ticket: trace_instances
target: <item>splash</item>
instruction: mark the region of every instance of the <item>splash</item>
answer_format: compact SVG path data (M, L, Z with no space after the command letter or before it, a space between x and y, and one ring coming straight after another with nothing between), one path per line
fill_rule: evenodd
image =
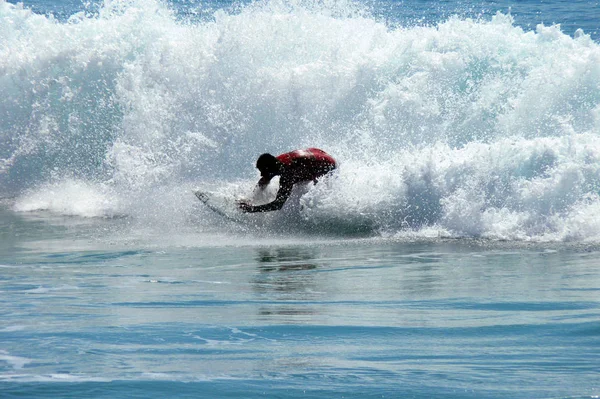
M19 212L25 212L39 210L47 210L58 214L89 217L99 217L117 214L118 205L114 201L114 197L110 195L109 188L96 185L92 185L83 181L66 180L62 180L53 184L47 184L30 191L25 194L14 204L14 209Z
M255 175L253 160L264 151L276 153L309 146L323 147L340 161L339 172L324 184L315 185L300 200L302 221L307 226L392 235L415 234L529 240L599 240L600 224L596 211L600 204L600 46L585 34L565 35L558 26L538 26L533 32L514 26L511 16L499 14L487 21L453 17L430 27L390 27L353 2L270 1L253 3L233 12L219 10L203 21L180 20L165 4L152 0L107 1L94 15L76 14L64 23L0 1L0 38L0 186L5 197L16 196L15 210L51 209L55 212L93 216L123 213L137 217L153 215L156 223L184 223L200 211L189 190L197 186L251 191ZM62 198L87 205L83 209L66 206ZM208 216L200 213L193 223L214 223ZM39 192L54 192L42 202Z

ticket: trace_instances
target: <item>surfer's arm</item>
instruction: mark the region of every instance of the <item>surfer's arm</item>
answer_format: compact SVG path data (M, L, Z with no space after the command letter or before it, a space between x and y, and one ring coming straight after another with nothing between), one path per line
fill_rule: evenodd
M275 200L269 203L262 205L257 206L253 206L249 204L244 202L240 202L239 205L240 209L244 212L249 213L266 212L280 210L283 206L289 197L293 188L293 184L287 184L283 183L280 187L277 193Z

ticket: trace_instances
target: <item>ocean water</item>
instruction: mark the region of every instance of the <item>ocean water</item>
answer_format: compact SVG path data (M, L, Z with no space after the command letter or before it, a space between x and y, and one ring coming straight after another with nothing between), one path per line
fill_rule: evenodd
M0 398L591 398L600 396L600 23L599 1L414 1L368 0L161 1L149 0L0 2ZM253 162L263 151L278 153L309 146L324 148L340 162L335 175L297 192L282 211L252 216L244 223L231 222L205 208L191 193L197 187L233 196L250 195L258 178Z

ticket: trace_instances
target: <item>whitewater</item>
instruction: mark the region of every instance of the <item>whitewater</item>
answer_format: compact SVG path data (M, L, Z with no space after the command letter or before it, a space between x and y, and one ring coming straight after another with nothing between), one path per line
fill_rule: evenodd
M339 160L339 173L326 184L313 186L301 199L300 220L311 228L335 225L342 235L356 232L385 237L463 237L507 240L598 242L600 235L600 45L580 28L571 35L562 32L560 26L539 24L530 30L515 25L511 14L499 12L489 18L474 19L452 16L434 25L396 26L372 16L366 7L347 1L271 1L218 10L209 15L181 17L166 4L151 0L116 0L72 15L65 21L2 0L0 5L0 188L5 206L17 212L48 211L54 214L104 218L127 217L139 223L164 228L215 228L215 219L197 204L190 190L205 186L221 192L250 192L258 177L253 163L261 152L279 153L312 145L326 150Z

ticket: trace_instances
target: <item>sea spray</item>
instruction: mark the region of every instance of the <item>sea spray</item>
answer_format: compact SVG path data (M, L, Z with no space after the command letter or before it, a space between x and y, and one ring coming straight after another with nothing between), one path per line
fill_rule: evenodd
M54 212L87 216L125 214L140 220L151 219L154 226L192 223L204 227L214 224L190 193L197 186L250 192L257 177L253 162L262 151L277 153L307 146L319 146L338 158L340 166L335 175L311 188L300 200L303 233L314 227L338 226L341 232L368 231L372 234L462 236L530 240L595 240L599 238L600 130L600 47L587 35L566 36L558 26L538 26L530 32L514 25L510 15L498 14L489 20L452 17L434 26L390 27L352 2L260 2L244 6L234 12L218 11L203 21L178 20L165 4L151 0L109 1L95 14L77 14L64 23L5 2L0 3L0 91L0 185L4 197L15 197L16 210L50 209ZM85 208L67 207L59 199L68 193L68 198L97 198ZM40 192L53 197L41 201Z

